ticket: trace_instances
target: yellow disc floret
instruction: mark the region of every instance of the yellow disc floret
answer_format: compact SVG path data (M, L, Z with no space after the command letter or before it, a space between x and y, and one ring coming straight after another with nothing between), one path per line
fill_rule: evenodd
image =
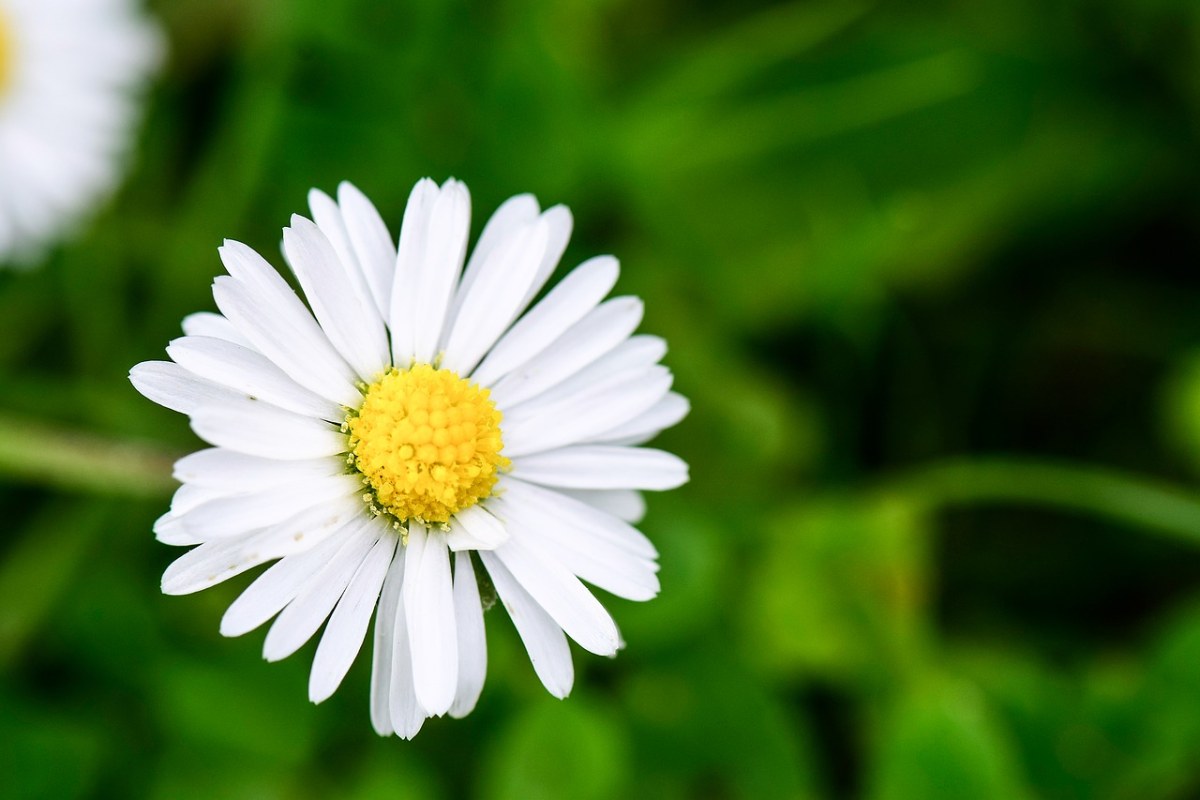
M452 372L421 364L404 371L393 369L368 387L361 409L348 415L346 424L352 461L371 490L365 497L376 513L388 513L403 522L413 518L428 523L447 523L453 514L489 496L501 470L509 469L510 463L502 454L501 415L491 400L488 391Z

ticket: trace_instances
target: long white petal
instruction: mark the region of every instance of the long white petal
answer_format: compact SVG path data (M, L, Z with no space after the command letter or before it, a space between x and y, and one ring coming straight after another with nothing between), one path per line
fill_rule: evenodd
M251 283L237 278L218 276L213 283L213 295L218 307L244 337L300 385L338 404L351 407L358 403L359 395L355 385L355 374L333 347L318 324L291 289L271 270L276 280ZM249 248L235 251L248 258ZM234 256L226 256L228 263L236 263ZM233 253L227 246L222 252ZM264 269L271 269L263 262Z
M326 477L313 478L264 489L253 493L228 496L209 501L185 513L182 518L184 528L194 535L206 539L242 534L277 523L305 509L351 496L360 491L361 481L350 474Z
M193 484L184 484L175 491L171 501L171 512L182 525L182 516L205 503L237 493L218 488ZM206 537L200 537L201 541Z
M229 637L240 636L257 628L280 612L307 586L317 577L335 554L347 544L343 536L333 536L325 539L307 551L284 557L258 576L227 609L220 622L220 634Z
M385 530L361 564L339 601L326 627L315 655L310 676L309 697L312 702L319 703L331 696L344 679L361 647L386 575L394 555L398 538L393 532Z
M644 496L636 490L619 489L615 490L594 490L560 489L556 490L561 494L612 515L627 523L637 524L644 518L646 511L646 502Z
M238 401L202 407L192 412L191 425L197 434L211 444L250 455L279 459L309 459L337 455L348 450L347 436L325 422L278 409L263 403L240 398Z
M458 683L454 701L450 709L451 716L460 718L470 713L476 705L485 681L487 666L487 651L482 607L476 577L469 553L459 552L455 556L454 582L453 589L458 640L459 662Z
M171 341L166 351L174 361L196 375L228 387L239 393L299 414L340 422L345 413L339 406L299 385L265 356L252 349L218 338L199 336L188 336Z
M506 609L524 644L535 672L547 690L557 698L565 698L570 692L573 684L574 674L569 646L562 630L511 574L493 551L482 551L480 556L497 591L498 597Z
M549 450L581 442L635 418L649 409L668 393L673 380L669 371L660 365L615 375L599 383L591 390L584 388L565 396L529 402L506 414L504 428L505 454L510 458Z
M321 571L279 615L269 630L264 642L263 655L267 661L278 661L292 654L307 642L327 619L358 569L377 540L377 530L363 521L341 534L347 539L345 546L330 559Z
M380 305L376 300L348 232L342 211L335 200L318 189L311 189L308 196L309 205L313 220L328 240L336 255L349 289L354 294L364 311L373 318L371 324L383 331L384 318ZM394 245L383 227L382 245L383 260L389 272L394 268ZM388 347L385 336L384 351ZM382 220L378 220L379 226L382 227Z
M445 714L453 702L457 685L458 658L452 585L448 549L440 534L427 532L426 527L410 519L406 554L406 576L404 598L407 625L412 649L414 685L418 702L430 716Z
M553 487L585 489L626 489L659 490L673 489L688 481L688 465L672 453L648 448L605 445L578 445L520 457L513 459L512 475L520 479Z
M483 386L490 386L514 369L523 365L543 351L601 302L615 284L619 273L618 261L610 256L601 256L586 261L570 273L512 327L495 345L481 364L472 374L472 380Z
M341 182L338 191L338 199L347 233L380 317L386 320L390 310L396 264L396 245L376 208L364 194L349 182Z
M363 512L362 501L356 497L349 497L339 501L307 509L280 523L246 536L207 542L189 551L169 565L162 578L162 592L171 595L189 594L205 589L261 564L296 553L304 552L339 531L351 521L360 519Z
M541 216L548 229L548 241L539 267L533 281L519 304L519 308L523 310L532 300L550 278L565 251L573 229L573 217L567 206L557 205L545 211Z
M383 583L375 619L372 655L372 671L370 689L370 717L374 728L380 736L388 736L394 732L391 708L391 687L396 649L396 634L398 610L401 600L405 558L399 553L392 559Z
M417 301L414 291L418 274L422 270L429 237L429 223L434 204L440 193L436 183L429 179L422 179L414 187L410 194L404 213L394 268L394 280L391 290L387 315L394 364L401 369L410 366L415 354L415 332L414 317Z
M638 601L649 600L657 595L660 587L657 575L658 567L654 560L634 553L606 538L588 535L575 528L561 524L557 519L536 506L505 502L501 497L492 501L499 506L498 513L502 514L514 537L532 552L536 552L545 559L556 561L577 577L622 598Z
M183 333L189 336L205 336L223 339L227 341L245 346L251 346L249 341L245 339L227 319L221 315L211 312L196 312L184 317L182 324Z
M525 543L511 537L502 547L493 552L522 586L572 639L589 652L607 656L614 655L619 648L620 639L615 623L599 601L581 584L576 576L558 562L526 547Z
M670 392L643 413L618 426L586 439L587 442L621 444L629 445L641 444L655 436L660 432L677 424L685 418L690 411L690 402L680 394Z
M179 518L171 512L167 512L156 520L153 526L153 531L158 541L171 546L188 546L201 544L202 540L185 531Z
M332 344L362 380L369 382L378 377L390 360L384 324L373 307L363 305L346 276L346 271L329 241L314 223L298 215L293 215L290 226L283 231L283 246L287 259L298 279L318 321Z
M233 402L243 399L244 394L199 377L173 362L147 361L134 366L130 371L129 378L136 390L153 402L180 413L190 415L203 406Z
M498 246L517 230L537 220L541 210L537 201L530 193L512 197L502 203L486 222L477 242L470 255L457 291L451 313L455 316L465 297L470 293L484 263Z
M463 375L468 374L516 317L520 310L519 303L531 282L544 254L548 229L544 223L537 222L515 232L495 250L480 269L479 276L465 296L457 313L450 321L445 339L442 367Z
M419 731L429 714L421 707L416 695L413 670L413 650L408 627L403 585L399 594L393 628L393 644L391 681L389 687L389 712L394 730L401 738L410 739ZM405 565L405 586L410 577ZM407 561L398 555L393 562Z
M344 461L335 458L283 461L248 455L223 448L209 448L188 454L174 464L173 477L186 484L201 486L229 493L248 492L280 485L294 481L342 474L345 470Z
M499 409L506 410L546 390L581 370L628 338L642 319L643 303L636 297L618 297L604 303L590 312L546 349L535 359L512 371L492 387L492 398Z
M423 256L412 287L414 305L410 322L413 327L413 356L417 362L432 363L437 353L447 312L462 269L466 251L470 219L470 199L465 184L449 179L443 186L430 212L427 236Z
M556 520L557 524L565 529L576 529L578 535L605 539L633 554L652 559L657 557L657 550L643 534L631 525L606 512L557 491L520 480L512 476L506 476L501 483L503 497L513 504L523 507L537 508Z

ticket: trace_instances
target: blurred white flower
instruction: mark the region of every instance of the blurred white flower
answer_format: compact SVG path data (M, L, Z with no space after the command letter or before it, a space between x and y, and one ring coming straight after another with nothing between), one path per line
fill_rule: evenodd
M661 338L634 334L643 305L633 296L604 300L618 278L617 260L604 255L581 264L531 307L566 248L573 220L564 206L541 211L533 196L514 196L491 217L468 261L469 195L463 183L422 181L412 190L397 246L371 202L351 185L342 184L336 201L318 190L309 194L313 222L296 215L282 237L284 253L309 307L265 260L244 245L228 241L220 252L229 275L215 278L213 293L221 314L201 313L184 319L184 336L166 348L173 362L146 362L132 369L131 380L144 396L189 416L195 432L216 447L182 458L175 470L183 484L155 530L161 542L197 546L167 568L162 589L169 594L193 593L276 558L227 611L220 628L228 636L244 634L278 615L265 640L264 657L279 660L296 651L329 619L314 658L309 693L315 703L331 695L348 672L375 612L371 718L378 733L412 737L430 715L466 715L475 705L487 672L483 612L493 590L517 627L539 679L554 696L565 697L574 683L568 636L588 651L611 657L623 645L614 621L581 580L626 599L648 600L659 592L655 547L633 526L645 509L639 490L671 489L687 481L687 465L670 453L638 446L687 415L688 401L671 391L672 374L658 363L667 350Z
M138 11L133 0L0 0L0 263L29 259L92 211L116 186L140 111L139 90L161 58L162 42L157 30Z

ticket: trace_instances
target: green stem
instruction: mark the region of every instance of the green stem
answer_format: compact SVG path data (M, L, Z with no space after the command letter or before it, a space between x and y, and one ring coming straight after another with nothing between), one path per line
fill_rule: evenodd
M1006 503L1042 505L1091 514L1166 534L1200 545L1200 499L1193 493L1147 479L1093 466L1017 458L995 457L991 458L955 460L916 470L887 485L888 490L897 491L933 509L949 506Z
M102 438L93 435L61 430L42 423L0 416L0 475L14 480L65 490L96 494L142 497L164 497L176 487L171 468L175 456L152 446Z

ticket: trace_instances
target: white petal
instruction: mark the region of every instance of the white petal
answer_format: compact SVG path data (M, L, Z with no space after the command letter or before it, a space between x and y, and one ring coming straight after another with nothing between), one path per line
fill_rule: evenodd
M513 505L536 507L555 519L565 529L570 528L577 529L579 535L604 539L637 555L651 559L657 558L657 549L640 531L610 514L597 509L563 493L525 482L507 475L501 483L503 497Z
M680 394L672 392L666 395L653 406L641 414L614 428L589 438L589 442L632 445L644 443L662 431L679 423L690 412L690 402Z
M584 503L599 510L613 515L619 519L635 525L644 518L646 511L646 502L642 494L635 490L583 490L559 489L559 493Z
M599 304L612 288L619 274L618 262L610 256L601 256L585 262L570 273L508 331L495 345L479 367L472 374L471 379L483 386L490 386L512 370L526 363L540 353Z
M313 478L264 489L253 493L229 496L209 501L185 513L182 518L184 529L203 540L241 534L283 521L305 509L356 495L361 491L361 482L356 476L339 475L330 477Z
M422 179L414 187L409 197L404 214L394 266L394 276L387 315L394 364L403 369L411 364L415 350L415 334L414 317L417 301L414 292L418 274L422 270L429 237L429 222L434 204L440 194L437 184L429 179Z
M414 684L413 663L413 650L408 627L403 585L399 594L394 625L391 681L389 687L389 711L393 728L401 738L410 739L419 731L428 715L418 702ZM398 555L393 563L406 561ZM405 568L406 586L408 565Z
M210 312L196 312L185 317L182 323L183 332L189 336L205 336L222 339L237 344L245 346L250 346L248 342L224 316Z
M196 433L211 444L250 455L280 459L310 459L337 455L348 450L347 436L325 422L278 409L259 402L243 399L238 402L204 407L193 412L191 423Z
M370 301L370 294L365 282L365 278L358 267L358 260L351 243L337 201L321 190L314 188L309 191L307 198L312 219L328 240L335 252L340 263L345 267L355 267L346 270L347 276L352 282L355 288L361 287L364 291L363 298Z
M152 528L158 541L173 546L188 546L198 544L202 541L185 531L179 518L169 511L157 519Z
M385 329L373 306L364 306L346 275L346 270L328 239L313 222L294 214L291 227L283 230L283 246L287 259L299 281L318 321L331 343L362 380L369 382L374 381L390 362Z
M372 656L372 672L370 688L370 717L374 728L379 735L388 736L394 732L390 702L393 665L396 648L396 634L397 610L401 600L404 566L404 559L397 554L391 562L382 587L375 620Z
M454 702L450 709L451 716L462 718L474 709L484 684L487 666L487 651L482 607L475 574L469 553L460 552L455 555L454 583L453 589L458 640L459 662L458 683Z
M512 475L523 480L553 487L585 489L627 489L660 490L673 489L688 481L688 465L673 454L648 448L601 445L577 445L513 459Z
M581 584L576 576L558 562L527 548L524 542L512 538L503 546L493 552L521 585L571 638L587 651L606 656L614 655L619 648L620 638L612 618L596 598Z
M307 642L326 620L377 540L378 530L363 520L341 534L347 542L326 564L321 571L278 616L269 631L264 643L263 656L267 661L278 661L292 654Z
M552 275L568 244L573 228L573 217L567 206L557 205L544 212L541 217L547 226L549 234L547 244L537 274L519 305L520 309L524 309Z
M333 694L349 670L361 647L386 575L395 552L398 537L388 530L379 539L363 561L344 592L328 622L315 655L310 676L309 697L312 702L319 703Z
M445 714L453 702L457 685L458 658L452 585L448 550L440 533L429 534L424 526L410 519L406 554L406 578L404 592L406 619L413 655L413 677L417 701L430 716Z
M282 558L257 577L227 609L220 622L220 633L227 637L240 636L257 628L276 615L317 577L335 554L346 545L346 539L340 535L326 538L309 550Z
M374 325L383 330L384 317L370 287L346 228L342 212L336 201L320 190L311 189L308 196L312 218L329 242L334 251L349 289L355 296L366 313L372 316ZM384 247L384 261L389 272L394 268L394 248L384 227L383 231ZM387 351L386 335L383 350ZM379 220L380 228L383 221Z
M260 564L295 553L304 552L338 531L350 521L360 519L363 513L362 502L357 498L348 498L342 501L308 509L283 522L247 536L216 540L202 544L175 560L163 574L161 591L170 595L190 594L212 586Z
M509 373L492 387L492 400L504 411L544 391L581 370L628 338L642 319L643 303L636 297L619 297L608 301L591 311L534 359Z
M356 406L361 398L354 384L355 374L333 347L324 333L300 300L277 273L250 249L231 242L220 250L227 265L255 265L249 269L236 269L238 275L246 275L247 279L218 276L213 283L213 297L221 311L254 346L302 386L336 403L350 407Z
M535 672L548 691L557 698L565 698L572 688L574 675L569 646L562 630L509 572L493 551L482 551L480 556L497 591L498 597L508 612L525 646Z
M507 540L508 534L503 524L484 508L477 504L456 513L451 519L449 532L446 536L446 544L452 551L471 550L487 550L494 549Z
M397 257L395 243L376 208L364 194L348 181L339 184L338 199L346 231L380 317L386 321L390 308Z
M194 374L230 388L239 393L299 414L339 422L346 415L339 406L299 385L265 356L249 348L213 337L188 336L172 341L166 349L173 360Z
M508 239L495 249L479 270L479 276L461 300L461 306L451 322L444 347L442 367L463 375L468 374L516 317L521 308L519 304L533 279L545 251L548 230L544 223L538 222L513 232Z
M659 592L658 565L650 558L635 554L606 538L588 535L579 529L563 525L544 510L532 505L505 502L501 497L491 501L499 507L498 512L504 516L514 538L523 543L530 552L536 552L545 559L557 562L577 577L615 595L629 600L644 601L655 597Z
M558 394L558 387L506 413L504 423L505 455L511 458L544 451L580 442L623 424L645 412L668 393L673 380L669 371L661 365L620 373L598 381L592 387L584 386L565 396Z
M465 186L458 181L448 180L443 186L430 212L424 251L411 288L413 295L412 315L409 322L413 327L413 357L417 362L432 363L436 356L449 306L462 269L466 250L470 219L470 198Z
M456 315L464 299L478 277L483 264L497 247L519 229L537 220L540 213L540 208L535 198L528 193L509 198L495 211L484 226L476 245L470 255L457 291L452 311Z
M129 379L136 390L153 402L175 411L190 415L202 406L217 403L226 403L244 398L241 393L199 377L173 362L148 361L138 364L130 370Z
M170 508L178 523L182 524L182 516L200 505L225 496L230 492L221 489L191 484L185 484L177 489L173 495ZM200 537L199 541L203 541L204 537Z
M344 461L335 458L283 461L253 456L221 448L209 448L189 454L175 463L173 474L175 479L187 484L207 487L229 493L253 491L305 479L338 475L345 471Z

